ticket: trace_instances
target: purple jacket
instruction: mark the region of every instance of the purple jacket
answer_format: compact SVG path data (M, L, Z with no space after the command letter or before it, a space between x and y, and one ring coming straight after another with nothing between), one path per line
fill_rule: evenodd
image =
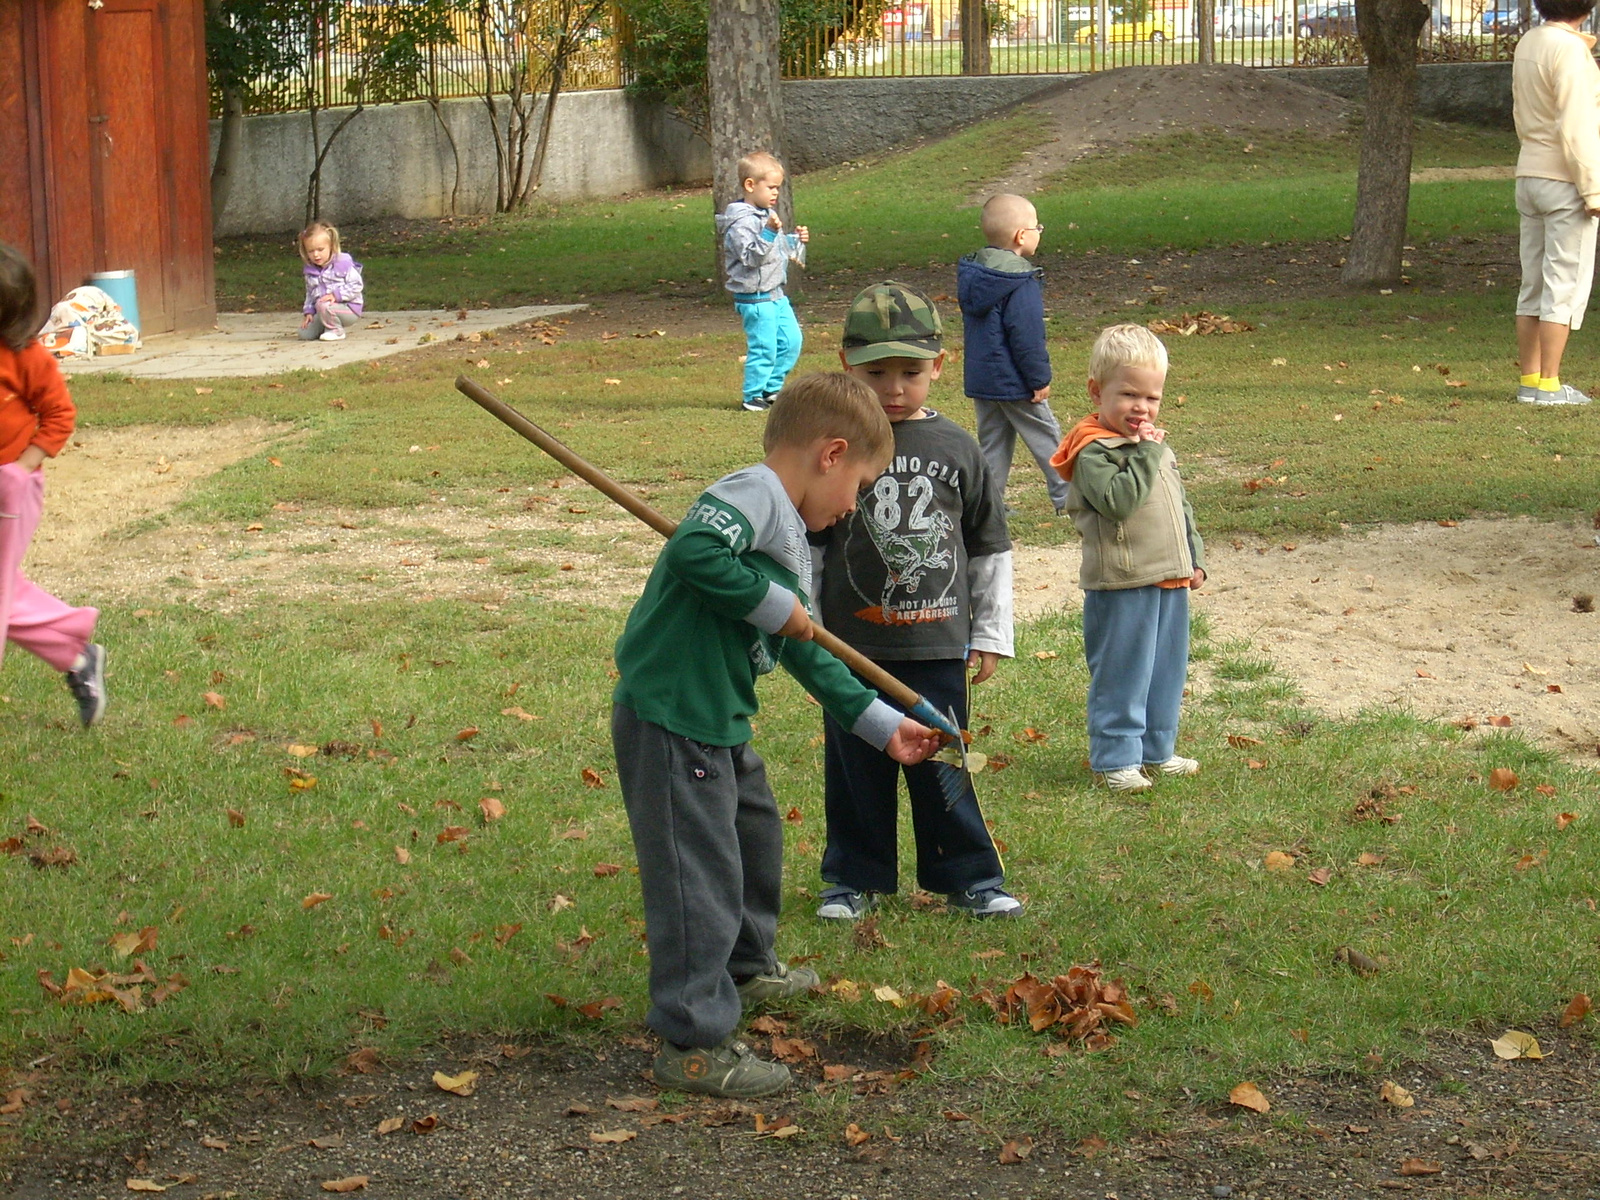
M319 268L308 262L304 266L303 272L306 286L306 297L302 311L308 315L313 313L318 299L326 294L349 306L358 316L364 310L362 267L349 254L341 252L332 259L327 266Z

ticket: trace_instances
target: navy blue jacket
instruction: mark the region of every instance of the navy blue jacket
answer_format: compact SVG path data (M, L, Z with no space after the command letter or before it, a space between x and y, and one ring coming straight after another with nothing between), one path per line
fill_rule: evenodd
M988 247L960 259L957 269L959 302L964 324L964 392L970 398L1003 401L1031 400L1035 391L1048 385L1052 376L1045 331L1042 282L1043 271L1012 251Z

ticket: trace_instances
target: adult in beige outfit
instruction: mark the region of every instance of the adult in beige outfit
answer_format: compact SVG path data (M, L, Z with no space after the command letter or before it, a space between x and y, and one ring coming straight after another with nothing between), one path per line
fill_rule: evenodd
M1578 30L1595 7L1595 0L1535 0L1544 23L1529 30L1518 43L1513 64L1514 118L1521 146L1516 172L1516 203L1520 215L1522 281L1516 313L1520 377L1517 400L1537 404L1584 404L1590 397L1560 379L1561 362L1570 331L1579 329L1588 303L1594 269L1597 218L1600 214L1600 72L1592 53L1597 39Z

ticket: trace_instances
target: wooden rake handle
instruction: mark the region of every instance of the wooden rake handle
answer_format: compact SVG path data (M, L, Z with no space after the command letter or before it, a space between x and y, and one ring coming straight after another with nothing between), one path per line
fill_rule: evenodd
M552 435L463 374L456 379L455 387L471 400L661 534L670 538L678 526L637 495L618 483ZM827 630L813 624L814 641L836 657L867 682L919 720L954 739L962 736L946 715L938 712L925 698Z

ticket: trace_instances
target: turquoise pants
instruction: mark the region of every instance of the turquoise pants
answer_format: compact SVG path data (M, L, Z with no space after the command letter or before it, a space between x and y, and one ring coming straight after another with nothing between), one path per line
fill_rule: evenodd
M778 392L797 361L802 347L802 333L788 297L750 303L735 303L735 308L741 318L747 341L747 355L744 374L743 398L747 400Z

